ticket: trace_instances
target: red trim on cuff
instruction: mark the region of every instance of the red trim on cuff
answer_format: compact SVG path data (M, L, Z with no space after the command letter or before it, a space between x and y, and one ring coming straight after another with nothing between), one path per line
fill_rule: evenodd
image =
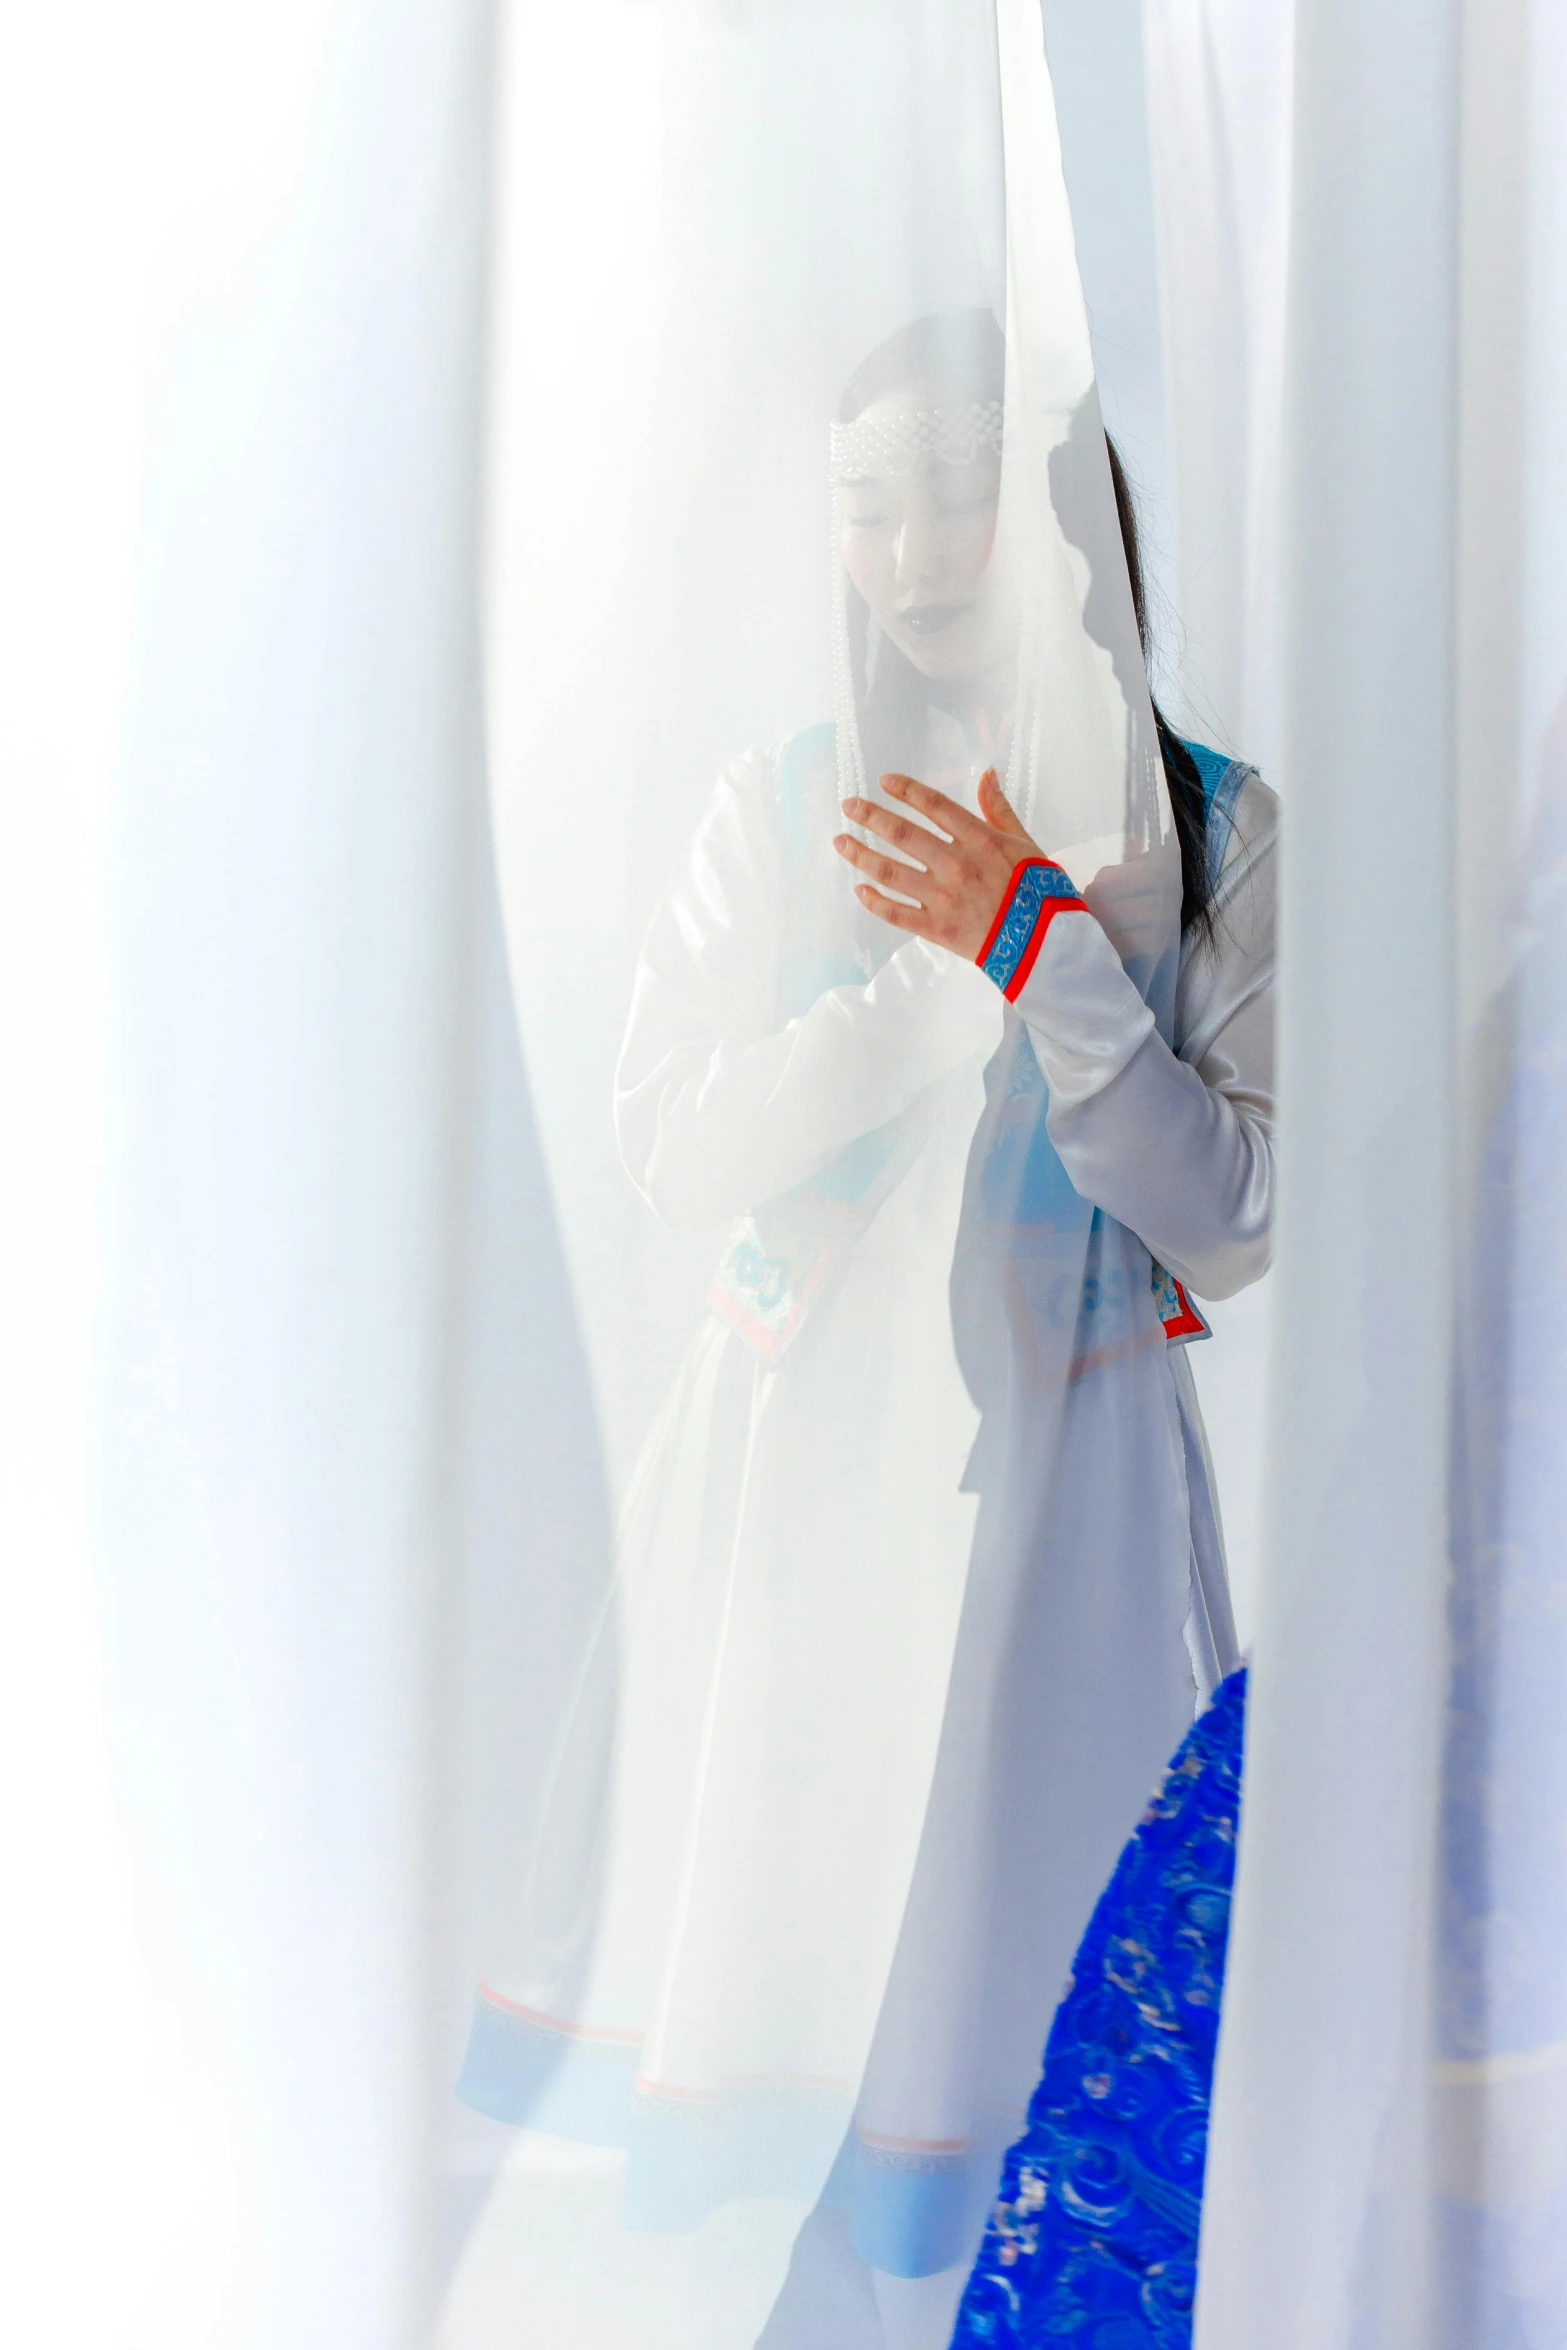
M1013 869L994 920L975 959L977 968L986 969L1014 914L1025 876L1035 871L1056 877L1066 888L1041 893L1030 931L1002 991L1007 1001L1015 1001L1026 984L1037 959L1049 923L1059 911L1089 910L1062 866L1042 853L1021 859Z
M1013 868L1003 892L993 921L982 945L974 958L976 965L983 966L995 945L1005 922L1022 875L1033 866L1052 862L1041 856L1031 856L1020 860Z

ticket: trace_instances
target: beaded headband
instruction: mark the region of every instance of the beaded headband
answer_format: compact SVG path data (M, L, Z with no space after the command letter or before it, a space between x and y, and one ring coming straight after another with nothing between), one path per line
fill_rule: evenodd
M835 484L862 477L884 478L910 474L927 460L952 465L973 464L981 454L1001 455L1003 410L1001 402L993 400L952 408L941 407L907 411L884 421L862 418L848 424L833 423L830 428L830 478Z

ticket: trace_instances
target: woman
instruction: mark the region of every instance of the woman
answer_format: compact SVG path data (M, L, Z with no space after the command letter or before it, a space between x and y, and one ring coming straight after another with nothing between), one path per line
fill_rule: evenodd
M627 2222L688 2229L732 2196L803 2195L814 2201L762 2344L944 2343L1007 2143L1016 2135L1060 1981L1095 1896L1184 1722L1236 1661L1212 1484L1184 1343L1205 1329L1191 1295L1227 1296L1264 1269L1271 1198L1272 797L1248 769L1158 735L1180 858L1181 952L1167 948L1157 914L1169 843L1106 850L1098 817L1078 883L1039 849L996 774L1029 775L1043 674L1029 662L1039 598L1002 499L1007 350L988 311L921 320L876 348L848 384L832 439L843 618L838 717L730 770L647 937L620 1069L617 1116L627 1169L669 1221L733 1218L703 1323L643 1459L622 1533L623 1676L608 1804L595 1781L594 1670L585 1675L506 1963L483 1993L463 2093L502 2117L629 2148ZM1114 480L1128 567L1117 583L1075 513L1072 482L1092 482L1088 403L1050 461L1054 512L1090 562L1082 610L1141 593L1124 481ZM1136 657L1106 629L1117 681Z
M1077 1194L1139 1234L1159 1261L1205 1296L1226 1296L1264 1269L1272 1187L1272 858L1277 826L1272 796L1250 770L1178 741L1155 711L1182 857L1182 952L1172 1051L1084 900L1029 836L989 769L979 785L977 815L932 785L893 773L880 780L893 809L851 796L843 811L868 837L839 834L834 847L860 877L855 895L882 922L979 964L1017 1007L1048 1089L1047 1135ZM870 477L850 484L844 557L870 623L924 681L980 699L992 682L977 674L965 631L972 628L973 582L983 562L979 501L930 472L896 483ZM1168 1356L1181 1425L1191 1511L1194 1604L1187 1628L1199 1690L1206 1695L1237 1660L1224 1587L1218 1517L1197 1403L1183 1351ZM906 395L883 382L909 358L901 352L868 363L844 403L873 422ZM1146 644L1145 605L1132 501L1113 447L1110 466L1140 636ZM1180 1280L1172 1337L1194 1316ZM941 2338L940 2293L928 2293L932 2340Z

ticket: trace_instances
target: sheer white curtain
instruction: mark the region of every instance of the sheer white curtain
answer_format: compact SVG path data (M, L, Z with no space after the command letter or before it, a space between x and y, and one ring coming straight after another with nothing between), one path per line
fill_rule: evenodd
M1062 154L1103 413L1136 491L1144 561L1154 620L1152 683L1174 711L1179 645L1175 616L1172 454L1148 97L1148 62L1143 0L1043 0L1044 33L1056 98Z
M1000 1752L987 1663L1032 1635L997 1633L1012 1568L968 1572L980 1489L1014 1512L989 1372L1027 1328L1030 1462L1082 1381L1032 1330L1071 1290L1076 1205L1037 1209L1027 1303L991 1328L988 1272L960 1285L975 1386L955 1354L949 1280L997 1008L950 959L931 970L974 1028L909 1019L926 1063L883 1028L869 1091L843 1056L926 964L889 961L829 849L840 773L890 767L883 700L910 696L907 759L972 791L990 754L1042 775L1040 820L1098 872L1158 787L1033 0L667 8L513 9L497 322L493 670L497 822L517 995L622 1507L614 1609L588 1661L563 1650L561 1763L515 1875L515 1921L486 1968L465 2092L526 2130L453 2294L446 2339L737 2342L797 2321L814 2253L843 2214L844 2295L936 2336L954 2305L995 2169L965 2114L973 2059L939 2052L967 2021L970 1941L988 1971L973 2004L980 2062L1017 1981L1046 2001L1018 2030L1018 2082L985 2098L1020 2112L1060 1968L1022 1929L989 1929L988 1844L944 1758ZM974 697L951 713L911 681L949 673L886 655L836 503L883 459L831 441L887 398L902 434L1008 415L1000 515L974 576L1019 560L1036 650L997 638L995 720L977 671L949 671ZM1190 1716L1188 1524L1142 1496L1126 1554L1162 1594L1117 1628L1115 1690L1141 1686L1129 1652L1155 1622L1171 1685L1159 1752ZM1175 859L1161 834L1148 935L1174 943ZM1117 1766L1136 1757L1116 1843L1158 1766L1117 1733ZM1065 1953L1106 1870L1107 1838L1074 1896ZM840 1162L866 1122L883 1191ZM986 1762L987 1788L1049 1784L1049 1771ZM1027 1882L1041 1904L1066 1882L1053 1847ZM1081 1621L1096 1626L1115 1571L1094 1572ZM1071 1800L1071 1866L1098 1797ZM1011 678L1043 679L1037 734ZM1135 1271L1091 1291L1143 1305ZM854 530L891 530L893 490ZM864 366L891 368L885 393L856 390ZM966 1470L982 1425L995 1471ZM879 2149L861 2194L861 2124ZM1094 1477L1087 1440L1059 1455ZM994 361L946 355L956 333Z
M382 2350L419 2336L444 2171L484 2170L486 2124L461 2125L451 2096L480 1934L472 1889L496 1877L485 1843L529 1761L529 1556L579 1540L570 1470L592 1452L510 1019L489 868L477 696L477 416L486 225L489 21L485 0L290 0L263 9L152 5L8 12L0 81L8 358L0 393L4 485L3 1234L6 1922L3 1945L8 2176L0 2331L27 2343Z
M1179 686L1189 731L1209 731L1271 776L1279 764L1277 499L1291 125L1290 100L1292 0L1144 0L1149 126L1164 307L1167 402L1173 451L1176 590L1180 628Z
M1289 202L1293 0L1142 0L1147 136L1162 313L1171 528L1163 569L1170 711L1185 733L1252 759L1275 788L1284 785L1279 713L1280 589L1278 523ZM1253 1632L1263 1502L1264 1407L1274 1285L1270 1277L1213 1310L1214 1344L1193 1350L1219 1481L1237 1620L1243 1641Z
M1198 2339L1203 2347L1555 2343L1567 2328L1567 1970L1561 1959L1563 1716L1561 1485L1567 1438L1559 1324L1563 1176L1562 705L1567 684L1564 304L1566 45L1559 9L1298 0L1284 449L1281 778L1288 796L1282 997L1285 1134L1267 1540L1260 1590L1241 1860L1210 2157ZM1223 211L1231 158L1198 149L1211 201Z

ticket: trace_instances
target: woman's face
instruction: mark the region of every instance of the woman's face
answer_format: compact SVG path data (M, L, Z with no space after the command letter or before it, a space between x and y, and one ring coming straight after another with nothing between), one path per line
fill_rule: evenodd
M1000 471L998 458L985 452L969 465L929 458L910 473L847 480L841 485L842 553L848 574L882 629L914 667L933 682L956 687L979 686L1004 658L997 588L990 564L996 522ZM966 406L965 395L933 382L904 386L863 410L864 421L893 423L912 410Z

